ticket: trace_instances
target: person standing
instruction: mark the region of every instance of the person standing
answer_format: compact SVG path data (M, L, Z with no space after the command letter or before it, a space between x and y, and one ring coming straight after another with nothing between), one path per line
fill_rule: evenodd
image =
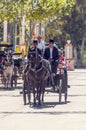
M38 43L38 44L37 48L41 50L42 54L42 56L43 56L45 48L45 44L44 41L43 41L41 36L40 35L37 37Z

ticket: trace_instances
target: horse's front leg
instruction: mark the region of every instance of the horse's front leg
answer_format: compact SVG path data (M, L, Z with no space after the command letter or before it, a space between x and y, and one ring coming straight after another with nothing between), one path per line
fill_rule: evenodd
M2 72L1 74L1 79L2 85L4 82L4 76Z
M6 81L6 86L8 89L9 85L9 78L7 76Z
M36 104L36 96L35 87L33 85L33 106L37 105Z
M42 88L42 101L44 104L44 96L45 90L47 86L47 84L48 78L47 78L43 81Z
M7 76L5 72L4 71L3 78L4 87L7 88Z
M39 85L38 92L38 106L42 105L41 104L41 95L42 93L41 88L42 90L41 85Z
M17 77L15 77L15 89L17 86Z
M4 76L4 87L6 88L7 87L6 82L6 78Z
M13 82L12 75L10 75L8 80L8 84L10 88L13 88Z
M44 98L45 88L45 84L42 88L42 95L41 93L42 97L42 103L44 103ZM46 82L46 84L47 84L47 83Z
M13 89L13 77L12 75L11 82L11 86Z

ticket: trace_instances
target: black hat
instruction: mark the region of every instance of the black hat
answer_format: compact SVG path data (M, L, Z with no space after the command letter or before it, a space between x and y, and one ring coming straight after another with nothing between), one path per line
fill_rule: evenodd
M49 39L49 43L54 43L54 40L53 39Z
M33 40L33 44L38 44L38 41L37 40Z

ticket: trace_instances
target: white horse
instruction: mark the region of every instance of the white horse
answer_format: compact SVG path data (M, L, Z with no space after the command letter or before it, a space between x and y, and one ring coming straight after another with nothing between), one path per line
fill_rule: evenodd
M14 66L12 62L12 59L9 54L7 54L4 60L3 74L4 82L4 87L13 87L11 85L11 81L13 73L13 70Z
M4 87L11 87L11 81L13 73L13 67L15 66L11 65L9 66L4 66L3 74L4 78Z

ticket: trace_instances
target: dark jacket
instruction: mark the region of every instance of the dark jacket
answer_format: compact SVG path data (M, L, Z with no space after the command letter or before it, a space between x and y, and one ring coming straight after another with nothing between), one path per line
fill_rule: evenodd
M28 55L28 59L32 58L31 57L31 56L36 57L36 54L41 55L41 51L37 48L29 48Z
M57 69L55 68L57 68L57 64L56 60L60 59L59 58L58 49L55 47L53 47L52 56L52 60L51 58L52 62L50 62L51 66L51 69L52 73L56 73ZM44 55L44 59L50 60L50 48L48 46L45 50Z
M58 60L59 59L59 55L58 50L56 47L53 47L52 58L54 61ZM48 60L50 59L50 48L48 46L45 50L44 54L44 58Z

